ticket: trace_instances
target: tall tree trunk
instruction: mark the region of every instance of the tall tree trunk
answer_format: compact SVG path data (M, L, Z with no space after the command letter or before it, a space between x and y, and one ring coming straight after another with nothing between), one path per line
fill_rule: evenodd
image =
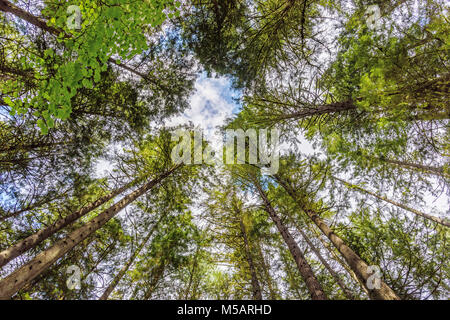
M336 249L334 248L322 238L322 234L311 226L308 226L309 230L315 233L322 244L327 250L332 257L342 266L342 268L346 270L352 279L356 282L369 298L370 298L369 292L367 290L364 284L356 275L353 271L348 265L348 264L339 257L335 251Z
M351 100L318 105L304 105L298 107L294 104L262 98L258 98L256 102L264 103L268 103L276 105L280 105L285 107L296 108L294 107L300 108L300 111L289 113L275 115L273 120L277 121L292 120L298 120L310 117L318 116L326 114L331 114L349 111L353 111L358 110L357 105ZM441 120L450 118L446 109L444 112L433 112L425 114L421 114L406 118L406 120L414 121L421 120ZM384 110L373 110L372 113L380 113ZM396 92L391 95L396 95L403 92ZM389 120L397 121L397 118L392 118ZM438 81L443 79L434 79ZM355 100L361 100L360 98Z
M50 26L48 26L46 22L38 17L35 16L16 6L10 2L5 0L0 0L0 10L5 12L10 13L21 19L26 21L33 25L48 32L58 36L62 31Z
M285 272L286 276L285 281L286 279L286 281L290 287L290 289L294 291L296 295L297 300L302 300L304 299L304 295L299 289L299 284L298 284L296 279L296 275L298 275L298 272L292 273L298 269L297 265L294 270L292 270L291 265L286 259L287 258L281 255L280 258L284 268L283 271ZM285 250L285 248L280 245L278 245L278 251L283 254L283 250ZM290 260L290 256L289 259Z
M157 178L148 182L138 189L126 196L118 202L98 215L83 226L74 231L61 240L57 242L51 247L43 251L30 261L5 278L0 283L0 299L7 299L14 295L18 290L38 276L52 265L56 261L78 244L99 229L119 212L143 194L162 181L182 165L177 165L161 175Z
M278 229L287 245L297 265L299 271L304 280L313 300L326 300L327 298L320 284L314 274L310 266L303 255L303 254L295 241L289 231L278 216L274 209L271 205L265 193L262 189L258 181L254 180L254 183L259 192L260 196L263 201L266 210Z
M332 276L333 278L342 290L345 296L350 300L354 300L355 299L351 291L345 284L339 276L328 263L317 248L314 245L304 231L296 224L295 225L296 227L299 232L305 240L311 249L324 266Z
M99 299L100 300L107 300L112 292L133 263L136 258L142 250L163 218L164 218L165 214L162 214L162 215L158 221L156 222L140 245L138 246L130 258L127 262L121 269L120 271L108 286L102 295Z
M255 300L262 300L262 296L261 289L258 279L254 262L252 257L246 230L243 222L240 218L239 225L240 223L240 228L244 243L244 250L246 255L246 259L248 263L251 275L252 291L254 301Z
M154 292L157 286L159 281L160 281L164 274L165 268L165 264L163 263L155 267L152 271L151 281L150 282L149 287L143 298L143 300L149 300Z
M43 272L38 276L21 288L18 292L12 299L17 300L23 300L21 296L19 296L23 293L31 293L32 289L43 279L47 277L52 271L53 270L49 269L44 272ZM95 241L95 237L91 237L91 239L87 239L80 244L78 250L82 251L86 249L91 243ZM56 270L66 263L68 261L65 259L61 259L55 263L53 267ZM83 277L80 279L82 280L86 278L88 276L83 273ZM74 259L73 255L70 257L66 257L69 259ZM38 292L38 289L34 290ZM110 244L108 247L112 246ZM92 271L87 271L90 272Z
M8 147L4 146L0 149L0 153L4 153L17 152L21 151L23 153L30 152L36 149L46 148L50 148L52 149L57 146L67 145L67 142L50 142L46 143L42 142L33 142L35 143L31 143L24 145L17 144L8 146Z
M331 114L336 113L353 110L357 109L356 105L349 101L343 101L345 102L340 102L317 106L313 106L309 108L305 108L304 110L292 113L279 116L279 120L291 120L289 119L297 120L307 118L305 117L317 116L325 114Z
M0 0L0 11L10 13L21 19L26 21L31 24L43 30L56 36L59 36L62 32L65 38L73 37L69 34L64 33L64 31L47 25L46 21L43 20L16 6L10 2L5 0ZM124 69L149 81L155 82L146 75L124 64L123 64L112 58L109 58L108 61L114 64L123 69Z
M349 247L345 243L342 239L335 234L325 222L321 219L317 213L303 205L298 199L295 192L287 181L283 180L279 175L274 175L276 180L286 191L307 215L328 238L343 256L349 265L366 288L370 295L370 299L389 300L401 300L392 289L381 279L380 280L381 284L379 289L375 288L371 289L367 286L371 274L367 272L368 267L367 263L363 260Z
M256 245L259 254L261 258L261 263L267 283L271 299L274 300L278 299L276 291L274 289L271 276L270 277L269 269L265 260L265 259L261 246L260 241L256 241Z
M387 163L403 167L409 169L416 169L424 171L435 175L442 176L447 176L444 172L444 168L442 167L429 166L410 162L397 160L389 159L381 159L377 157L380 161L383 161Z
M339 181L348 187L370 195L376 198L396 206L413 213L424 218L440 224L447 227L450 227L450 222L446 221L443 219L427 214L415 209L409 207L395 201L391 200L386 197L377 194L367 190L359 186L350 183L337 177L332 176L334 177L332 178Z
M95 209L109 201L129 188L133 185L135 181L115 190L109 194L102 197L82 208L72 213L67 216L56 221L51 225L31 235L12 246L0 252L0 268L13 259L19 256L25 252L35 247L40 243L58 231Z
M198 245L194 256L194 258L191 271L190 272L188 284L184 293L184 298L185 300L189 300L189 295L192 299L193 294L190 294L192 284L194 280L195 273L198 265L198 256L200 249L200 248ZM181 293L180 296L179 300L181 300L181 295L182 297ZM194 292L195 294L195 289Z

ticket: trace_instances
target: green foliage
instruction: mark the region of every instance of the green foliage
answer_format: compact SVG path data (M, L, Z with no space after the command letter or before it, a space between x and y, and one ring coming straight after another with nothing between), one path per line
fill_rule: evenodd
M11 114L24 114L29 109L33 109L33 114L38 118L37 123L43 134L47 134L49 129L53 128L56 119L67 120L73 112L73 98L81 89L92 89L97 86L101 78L101 73L106 71L113 58L120 64L124 61L130 60L149 49L149 42L147 38L147 28L153 30L162 24L166 18L166 12L174 13L179 3L171 0L165 1L140 1L124 2L116 0L105 1L86 1L58 2L47 2L42 11L43 17L52 17L46 20L47 25L57 32L57 41L54 48L48 48L40 52L32 51L20 51L18 70L27 70L26 79L5 81L2 85L4 92L14 92L3 101L11 107ZM70 5L76 5L80 10L82 21L80 29L69 29L67 24L68 18L66 11ZM29 81L34 82L32 91L25 90ZM24 89L26 93L19 95Z
M259 289L263 299L309 299L311 290L302 276L307 263L328 299L368 299L366 283L354 275L366 264L380 267L384 283L402 299L448 299L448 228L427 217L446 218L449 214L434 207L434 201L445 199L449 185L449 39L448 6L443 0L411 1L379 1L381 29L367 27L365 14L369 1L239 0L177 2L173 0L155 1L84 0L80 1L41 1L31 12L45 24L39 27L7 13L0 15L0 250L4 250L127 184L127 189L74 221L4 266L0 272L5 278L29 259L53 245L138 189L146 192L15 293L13 299L99 299L109 284L114 286L109 299L253 299ZM198 70L228 77L242 92L242 109L218 129L259 129L273 127L282 128L280 166L277 174L266 176L259 164L175 166L170 155L175 145L165 121L188 108ZM73 264L81 268L81 289L67 289L67 268ZM68 28L68 6L78 5L82 18L80 28ZM107 163L109 170L101 173L98 163ZM174 169L156 184L147 184ZM182 129L191 130L193 125L180 125ZM308 141L314 150L303 149Z

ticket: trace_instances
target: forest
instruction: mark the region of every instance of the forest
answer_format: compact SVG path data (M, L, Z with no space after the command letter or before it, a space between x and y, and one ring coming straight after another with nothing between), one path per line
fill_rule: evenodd
M0 300L450 300L450 28L449 1L441 0L0 0ZM227 138L226 132L245 132L237 152L239 139ZM260 151L266 147L272 163ZM223 142L233 147L227 154ZM179 140L176 132L185 132Z

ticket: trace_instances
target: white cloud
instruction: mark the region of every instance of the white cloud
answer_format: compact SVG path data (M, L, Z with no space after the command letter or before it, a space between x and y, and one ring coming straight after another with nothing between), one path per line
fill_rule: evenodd
M238 110L239 106L232 99L233 91L229 80L223 77L219 78L209 78L202 76L197 81L195 86L196 90L195 94L190 98L190 108L181 115L170 119L165 125L174 126L191 122L196 126L203 129L204 139L212 142L212 143L221 141L222 137L217 134L217 127L223 125L226 119L232 115L234 111Z

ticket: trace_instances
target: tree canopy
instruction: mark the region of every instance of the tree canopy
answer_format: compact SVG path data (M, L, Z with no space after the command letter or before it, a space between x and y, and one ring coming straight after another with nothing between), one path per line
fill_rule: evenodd
M257 0L130 0L0 1L0 299L130 299L135 300L168 299L197 300L201 299L444 300L450 297L449 241L450 143L450 39L449 4L443 0ZM221 144L210 136L197 144L197 126L185 115L194 105L193 96L203 89L198 83L223 78L232 86L222 92L228 100L236 100L238 107L215 129L226 145L230 129L248 133L243 139L244 153L216 151L221 165L207 160L206 153ZM262 134L265 129L277 129L280 144L269 151L279 164L270 170L261 155L252 153L277 138L274 131ZM211 97L196 117L204 124L210 121L206 111L219 112ZM173 136L184 129L184 141L189 163L180 163L179 141ZM109 171L98 170L101 162L108 164Z

